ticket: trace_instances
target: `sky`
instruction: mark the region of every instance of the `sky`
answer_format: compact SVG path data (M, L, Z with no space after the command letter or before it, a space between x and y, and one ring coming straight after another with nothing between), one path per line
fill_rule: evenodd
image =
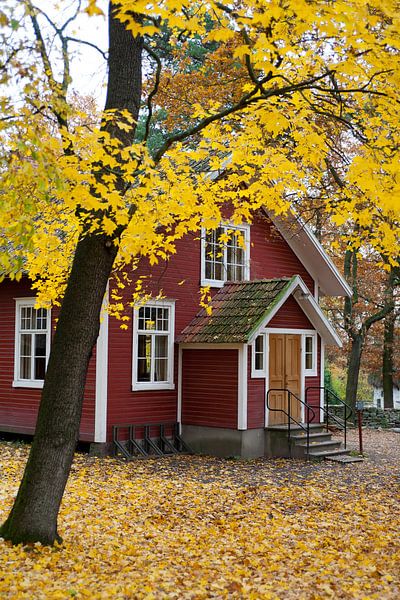
M98 51L87 45L70 42L69 46L72 57L71 68L72 82L72 88L83 95L90 95L95 98L100 108L104 105L106 90L106 77L107 73L105 60ZM85 14L80 14L78 18L65 29L69 36L95 44L103 51L107 51L108 43L107 18L100 16L94 16L90 17ZM74 12L77 2L73 0L54 2L54 0L41 0L34 3L43 11L60 27ZM108 1L104 0L98 0L98 6L107 14ZM41 26L46 28L46 32L50 34L51 30L43 17L40 21ZM52 58L56 59L57 54L53 49ZM82 5L85 6L87 0L83 0Z

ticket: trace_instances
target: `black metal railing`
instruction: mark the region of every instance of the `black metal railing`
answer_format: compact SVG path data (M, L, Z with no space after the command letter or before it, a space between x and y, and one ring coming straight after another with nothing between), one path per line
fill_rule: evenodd
M297 395L287 388L270 388L267 392L266 401L266 405L269 411L283 413L287 418L289 452L291 456L291 426L293 422L300 427L306 434L306 451L307 459L309 459L310 435L310 425L316 416L314 409L305 401L301 400ZM283 392L287 394L287 409L270 407L269 396L271 392ZM306 411L305 418L306 422L302 423L293 417L291 408L292 400L293 399L305 407ZM310 420L310 412L312 416Z
M308 405L309 392L312 390L318 390L320 393L323 389L324 395L324 405L320 407L324 415L324 421L326 426L326 430L328 431L330 422L335 424L338 428L343 430L344 434L344 448L347 449L347 422L351 417L353 413L351 407L330 389L323 386L308 386L305 391L305 400ZM330 410L330 406L340 406L344 411L343 420ZM334 399L335 403L329 404L329 398Z

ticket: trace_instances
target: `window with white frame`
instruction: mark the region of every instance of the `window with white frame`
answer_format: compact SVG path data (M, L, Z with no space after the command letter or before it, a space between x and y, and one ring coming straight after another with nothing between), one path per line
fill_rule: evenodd
M217 228L212 230L202 230L202 285L210 285L216 287L222 286L224 282L233 281L240 281L249 279L249 237L250 229L248 225L237 226L229 225L222 225Z
M317 375L317 339L316 334L304 334L304 363L305 375L309 376L312 375Z
M255 339L252 346L252 378L260 377L264 377L266 373L266 336L263 334L259 334Z
M132 386L134 390L149 389L173 389L174 322L174 303L165 301L153 301L134 311L133 361L133 379Z
M50 315L50 310L42 308L35 309L36 298L16 299L16 319L15 350L14 387L42 387L46 370L50 347L51 322Z

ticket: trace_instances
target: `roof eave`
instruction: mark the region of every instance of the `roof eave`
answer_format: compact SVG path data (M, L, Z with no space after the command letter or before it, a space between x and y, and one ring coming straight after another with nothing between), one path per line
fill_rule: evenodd
M324 295L333 296L352 296L352 289L341 274L320 243L307 225L303 223L293 215L291 215L291 221L296 227L295 233L291 232L285 224L290 217L283 217L276 215L271 211L264 207L265 212L272 221L293 251L317 283Z

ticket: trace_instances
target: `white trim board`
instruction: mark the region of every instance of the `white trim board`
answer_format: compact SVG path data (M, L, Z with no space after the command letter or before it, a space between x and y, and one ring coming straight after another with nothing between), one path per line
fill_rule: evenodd
M239 348L238 357L238 408L238 422L237 424L238 430L247 430L247 420L248 404L247 400L248 384L248 344L244 344Z
M329 296L352 296L352 289L337 268L320 243L307 225L298 218L291 214L282 217L276 215L271 211L264 207L265 212L278 230L289 246L297 256L314 280L317 280L322 293Z
M102 306L100 328L96 348L96 376L95 399L95 424L94 441L100 443L106 443L108 390L108 347L109 317L107 308L109 296L109 287L107 283L107 287Z
M259 333L263 331L272 319L290 296L292 295L312 324L319 335L325 339L326 343L340 347L342 347L342 343L338 334L328 320L317 303L306 285L300 276L295 276L290 286L286 289L285 293L249 338L248 343L252 343Z

